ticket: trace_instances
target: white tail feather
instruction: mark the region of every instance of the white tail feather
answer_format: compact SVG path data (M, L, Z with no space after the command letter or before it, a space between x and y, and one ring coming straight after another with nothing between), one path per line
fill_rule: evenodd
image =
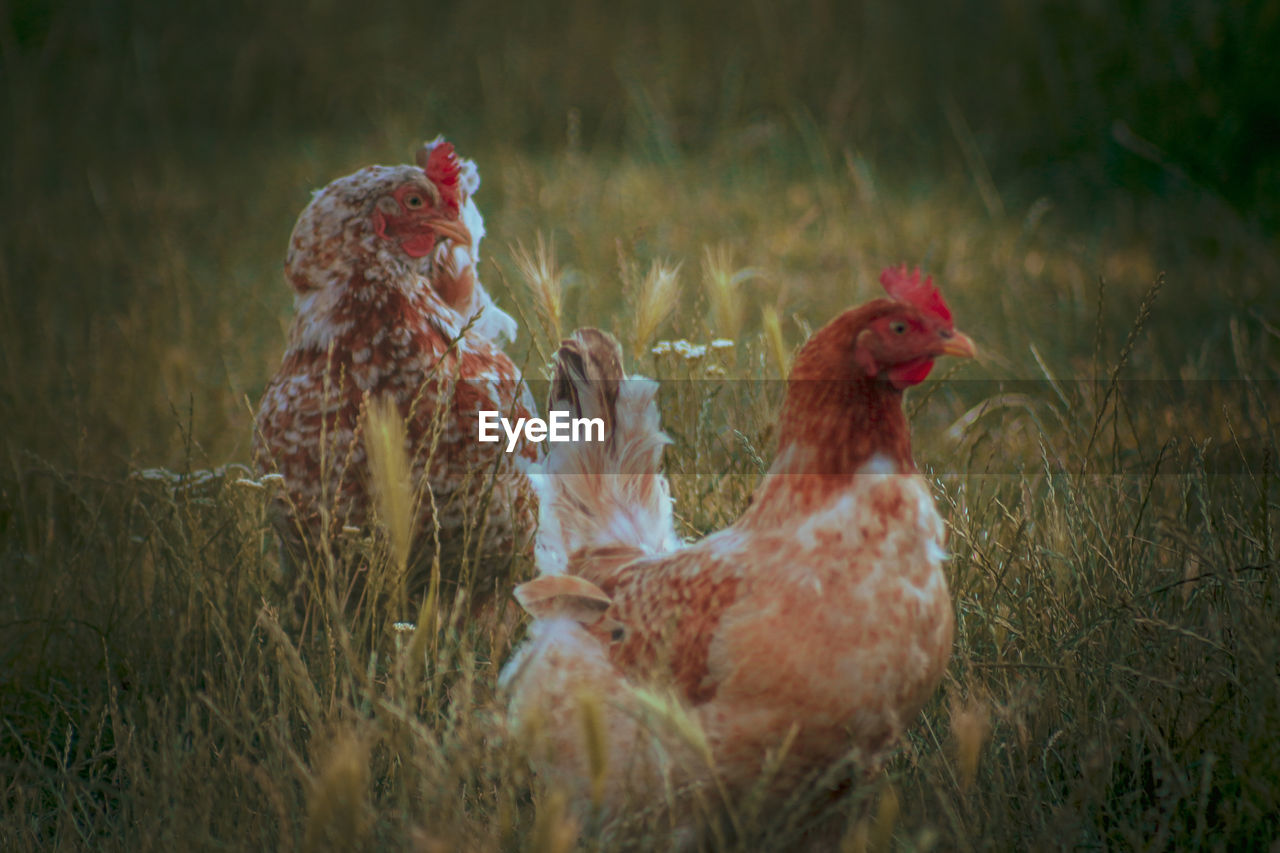
M605 425L605 440L556 443L545 460L529 473L538 496L540 525L535 553L541 574L559 574L565 570L569 557L584 549L624 547L637 550L637 556L663 554L680 546L674 528L668 482L660 470L662 449L670 440L661 430L656 402L657 382L640 377L623 378L619 345L611 336L593 329L581 329L563 343L557 354L550 409L569 409L573 417L603 418Z

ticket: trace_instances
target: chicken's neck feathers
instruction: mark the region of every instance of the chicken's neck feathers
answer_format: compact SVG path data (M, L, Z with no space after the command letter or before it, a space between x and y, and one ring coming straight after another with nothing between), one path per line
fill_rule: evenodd
M903 393L879 378L863 378L855 380L805 380L792 384L781 418L780 445L806 446L816 451L809 470L792 470L787 473L820 473L836 475L852 475L858 473L869 460L876 456L884 456L896 463L903 472L914 472L909 428L902 405Z
M845 380L804 380L791 382L780 420L779 451L754 497L752 506L743 520L749 523L752 516L772 518L804 515L853 487L857 477L870 473L914 474L916 469L911 452L909 427L902 406L902 393L887 383L874 378Z
M295 319L290 332L289 351L325 351L333 345L346 346L360 341L347 341L352 337L364 339L408 323L414 325L426 321L448 341L458 337L463 333L462 317L435 294L428 279L431 269L413 269L390 250L385 243L373 237L374 243L363 256L363 262L342 265L330 271L333 278L322 287L298 294L295 300Z

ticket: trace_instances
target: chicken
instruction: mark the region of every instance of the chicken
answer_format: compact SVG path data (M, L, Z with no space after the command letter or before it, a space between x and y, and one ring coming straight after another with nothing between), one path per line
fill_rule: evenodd
M666 484L658 470L662 443L650 381L613 379L621 370L583 369L581 337L559 353L556 384L570 404L615 412L607 444L558 445L533 476L540 494L539 562L543 575L516 588L516 598L534 618L527 639L503 671L511 721L533 741L535 769L580 805L593 804L615 818L637 806L663 807L672 785L690 796L741 798L771 769L764 796L775 803L850 754L872 767L895 742L938 686L950 654L954 615L943 570L945 531L927 483L916 471L902 402L903 390L924 380L939 356L973 357L973 342L958 331L933 281L903 268L886 270L880 279L889 295L843 313L812 336L796 357L780 418L778 453L747 510L734 525L687 546L675 546ZM593 336L597 363L616 361Z
M477 442L478 411L491 409L509 417L529 417L534 407L517 368L500 347L516 335L516 322L495 305L477 277L478 250L485 226L472 198L480 183L474 162L457 157L451 144L438 138L417 152L417 166L371 166L334 181L314 195L294 226L285 266L286 279L295 292L295 310L283 362L263 394L256 420L254 459L259 472L282 474L284 487L273 509L287 564L297 564L332 540L345 528L364 528L370 520L373 497L364 434L367 411L373 401L391 400L405 426L405 448L418 498L415 574L407 580L411 596L422 589L437 534L445 566L458 566L465 552L478 569L492 571L502 559L530 547L536 515L524 466L535 457L527 442L509 455L504 445Z

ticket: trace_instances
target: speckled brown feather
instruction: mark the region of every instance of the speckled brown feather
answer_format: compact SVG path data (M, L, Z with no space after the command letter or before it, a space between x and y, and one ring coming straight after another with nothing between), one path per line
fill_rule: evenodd
M412 466L412 481L422 493L417 552L421 553L438 533L447 563L459 554L465 526L478 520L487 499L485 554L506 555L530 545L535 508L523 466L536 457L532 447L524 444L514 456L503 453L500 445L477 443L477 411L488 409L526 418L535 411L517 368L500 348L500 338L514 333L514 323L495 307L475 277L478 243L484 225L470 196L480 183L473 163L457 160L448 144L438 140L425 146L421 157L432 167L370 167L335 181L317 193L300 217L291 238L285 274L298 296L284 361L264 392L257 416L253 456L260 471L283 474L285 487L275 506L277 525L295 561L347 527L363 528L370 519L372 502L362 430L369 400L393 399L407 429L406 450ZM424 197L441 200L438 215L463 241L441 236L429 256L411 257L381 235L371 218L405 187L420 189ZM464 300L458 301L458 277L469 281ZM430 172L453 182L443 187L431 183ZM411 593L425 581L410 580Z
M603 616L621 626L621 632L610 635L609 658L624 675L640 682L668 682L692 708L714 699L719 682L711 672L708 660L710 645L727 609L737 602L741 581L729 571L707 571L707 566L695 555L691 558L678 554L664 558L659 566L635 561L610 574L601 587L613 602ZM689 573L682 564L696 564L701 571ZM573 565L578 572L588 567Z

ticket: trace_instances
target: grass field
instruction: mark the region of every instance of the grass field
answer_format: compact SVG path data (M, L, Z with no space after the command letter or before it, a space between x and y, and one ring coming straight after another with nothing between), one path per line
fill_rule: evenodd
M398 635L392 608L331 609L314 638L282 630L264 488L241 482L257 398L281 356L291 299L280 273L288 233L310 190L366 164L407 162L419 141L443 131L479 163L488 236L481 276L500 303L524 319L515 357L537 378L559 332L587 323L616 331L640 371L664 380L663 418L676 440L667 455L682 533L693 538L733 520L769 459L780 381L793 348L837 311L875 295L879 268L907 260L932 272L983 356L910 393L917 455L949 523L958 637L946 681L882 776L848 796L846 849L1276 849L1280 841L1280 439L1280 254L1276 223L1280 159L1267 139L1277 28L1275 3L1006 8L994 24L976 24L969 3L935 19L913 5L683 10L682 3L620 4L612 17L567 0L536 16L492 2L446 11L390 3L204 6L180 15L159 3L51 4L22 0L0 7L5 87L0 290L0 849L565 849L663 846L662 826L642 817L607 840L573 824L555 796L538 797L518 745L503 730L495 674L519 635L459 604L438 614L438 631ZM791 812L740 804L713 848L785 849L801 830ZM564 284L561 314L542 312L517 259L544 246ZM736 346L695 360L651 353L658 340L724 338ZM678 267L670 312L644 309L648 274ZM981 34L990 53L971 63L960 43ZM354 545L387 560L379 538Z

